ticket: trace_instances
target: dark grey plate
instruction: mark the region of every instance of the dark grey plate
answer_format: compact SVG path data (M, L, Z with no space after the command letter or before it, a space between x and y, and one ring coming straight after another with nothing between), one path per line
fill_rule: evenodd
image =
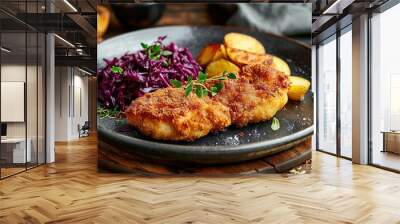
M243 161L257 158L279 152L301 142L313 133L313 95L310 91L306 96L304 101L300 102L289 101L285 108L276 115L280 122L281 128L277 131L271 131L271 121L254 124L241 128L229 127L225 132L212 133L191 143L158 141L144 136L128 125L124 120L108 119L98 119L98 125L99 143L100 147L107 147L114 148L164 162L210 164L229 163ZM140 42L153 42L159 35L167 35L166 43L172 41L183 47L187 47L196 58L202 47L210 43L222 43L224 35L229 32L239 32L249 34L262 42L268 53L278 56L286 61L295 75L304 77L311 80L311 49L307 46L287 38L266 33L244 30L240 28L211 26L207 27L169 26L142 30L129 33L112 38L98 45L98 68L105 66L102 58L110 58L120 56L128 51L134 51L140 49Z

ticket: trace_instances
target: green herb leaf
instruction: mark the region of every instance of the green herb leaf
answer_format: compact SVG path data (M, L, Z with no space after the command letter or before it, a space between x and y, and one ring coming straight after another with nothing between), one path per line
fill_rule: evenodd
M192 81L191 81L186 85L185 90L185 96L187 96L192 92L193 86Z
M217 92L217 87L214 86L210 88L211 94L213 96L217 95L218 91Z
M226 76L230 79L236 79L236 75L234 73L230 73Z
M146 43L141 43L141 46L145 49L147 54L150 59L155 60L159 60L161 56L167 56L172 54L172 52L167 50L163 51L162 51L160 43L156 43L152 45L144 44ZM164 62L163 64L165 64ZM166 66L168 66L167 64Z
M224 86L222 82L218 82L214 84L214 86L216 89L216 91L217 93L222 90L223 86Z
M206 74L204 72L200 71L198 77L198 81L203 84L204 84L207 78Z
M161 53L163 56L167 56L172 55L172 52L167 50L163 50L165 51L161 51L163 52Z
M233 73L228 73L224 72L222 75L213 77L207 78L207 74L201 71L200 71L196 80L193 80L192 76L189 76L185 88L185 96L187 96L194 90L197 96L199 97L208 96L210 92L212 97L213 96L214 96L223 89L224 85L224 83L220 81L225 80L232 79L236 79L236 75ZM208 87L205 83L208 81L215 81L212 87Z
M100 106L98 107L97 108L97 113L100 119L101 118L116 118L120 117L121 112L116 108L105 108Z
M112 66L111 71L114 73L119 74L123 74L123 69L121 67L117 66Z
M151 51L152 49L153 54L159 54L161 50L161 46L158 44L154 45L153 44Z
M148 44L142 42L141 44L142 48L147 49L149 47Z
M160 55L151 55L150 58L154 60L159 60L160 59Z
M195 92L198 97L201 98L203 97L203 87L201 86L197 86Z
M203 89L203 96L207 96L208 94L208 90L207 89Z
M280 123L279 121L275 116L272 121L271 128L273 131L278 131L276 130L280 129Z
M171 79L170 82L175 88L178 88L182 87L182 82L178 80L174 79Z

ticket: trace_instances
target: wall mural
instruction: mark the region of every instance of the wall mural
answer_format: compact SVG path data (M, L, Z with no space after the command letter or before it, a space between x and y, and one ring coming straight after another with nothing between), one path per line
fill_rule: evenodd
M231 174L285 172L309 162L311 158L311 136L313 132L313 93L309 91L311 76L311 48L285 36L297 34L306 35L305 42L310 41L311 4L288 5L258 4L175 5L161 4L144 5L138 4L112 4L99 7L98 62L98 107L99 169L121 172L168 174L176 173L191 174ZM297 12L296 28L291 27L296 21L288 19L287 24L280 24L275 15L265 15L266 11L281 8L283 15L289 18L290 13ZM268 22L262 25L250 18L249 9ZM112 25L117 22L121 26L134 31L125 33ZM226 19L221 19L214 12L218 9L226 13ZM143 13L138 19L135 12ZM118 21L109 20L118 17Z

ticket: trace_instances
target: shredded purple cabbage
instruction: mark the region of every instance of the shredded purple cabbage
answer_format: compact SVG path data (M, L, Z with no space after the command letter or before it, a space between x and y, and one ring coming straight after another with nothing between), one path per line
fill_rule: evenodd
M167 45L162 43L166 36L160 36L155 43L159 43L162 50L166 50L173 53L167 56L161 56L159 60L150 59L145 50L141 50L134 53L127 53L119 58L114 58L111 60L104 59L106 66L97 72L98 82L98 98L103 107L108 108L114 108L123 111L128 107L132 100L145 94L152 91L170 86L170 79L174 79L182 81L186 81L190 75L196 79L201 68L187 48L180 48L173 42ZM122 74L115 73L110 69L114 66L120 66L123 70Z

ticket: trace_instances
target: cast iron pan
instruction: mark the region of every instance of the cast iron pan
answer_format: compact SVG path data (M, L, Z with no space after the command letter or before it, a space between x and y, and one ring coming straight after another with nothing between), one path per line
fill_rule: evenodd
M99 146L116 149L146 157L161 162L187 164L217 164L238 162L257 158L282 151L304 140L313 133L313 95L310 91L305 97L304 101L300 102L289 101L285 108L276 115L280 122L281 128L276 131L271 131L271 121L263 122L246 126L242 128L230 127L224 132L212 133L193 142L176 142L158 141L142 135L123 120L102 118L98 120ZM104 67L104 58L108 59L120 56L128 51L132 52L140 49L140 42L152 43L158 36L167 35L165 43L173 41L179 46L189 48L195 58L203 46L212 43L222 43L224 35L229 32L239 32L251 35L263 43L268 53L275 55L285 60L289 65L293 74L311 80L311 49L307 46L287 38L267 33L244 30L240 28L212 26L206 27L176 26L169 26L135 31L106 40L98 45L98 68Z

